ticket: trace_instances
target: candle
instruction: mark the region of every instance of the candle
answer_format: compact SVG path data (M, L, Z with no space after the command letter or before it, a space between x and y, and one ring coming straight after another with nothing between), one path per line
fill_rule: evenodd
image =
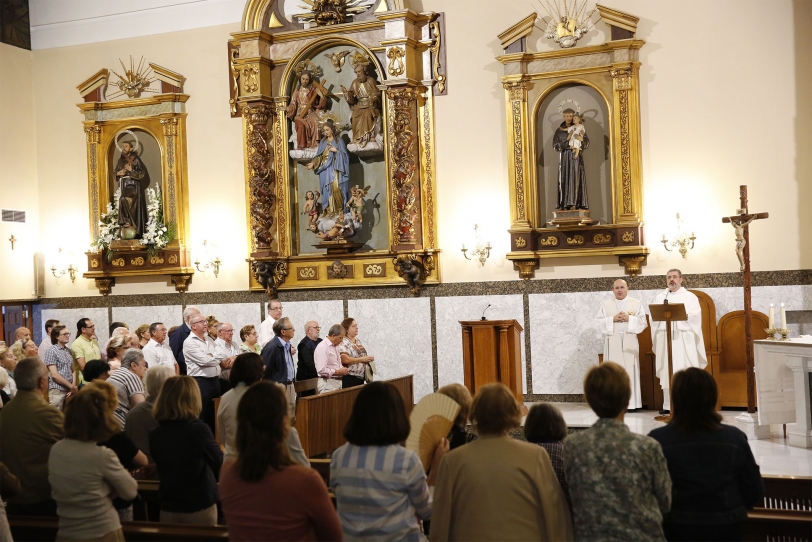
M774 329L774 319L775 313L773 304L770 304L768 318L768 329Z
M781 323L781 329L786 330L787 328L786 315L785 306L783 302L781 305L780 315Z

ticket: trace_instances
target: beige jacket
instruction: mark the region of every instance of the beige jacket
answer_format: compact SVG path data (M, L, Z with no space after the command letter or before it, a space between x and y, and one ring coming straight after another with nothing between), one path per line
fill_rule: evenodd
M509 438L484 436L449 453L442 459L435 488L430 537L432 541L518 540L571 541L573 537L572 522L566 501L546 451L542 447Z

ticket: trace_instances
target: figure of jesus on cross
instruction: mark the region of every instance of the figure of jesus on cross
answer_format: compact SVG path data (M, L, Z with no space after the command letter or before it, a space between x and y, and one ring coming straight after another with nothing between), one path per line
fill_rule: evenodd
M765 219L769 218L769 213L761 213L749 214L748 208L747 185L740 185L740 207L738 215L722 218L722 223L730 223L734 227L736 235L736 251L743 277L746 349L747 387L748 413L755 413L755 391L754 358L752 327L751 282L751 277L749 247L749 224L753 221L759 219Z

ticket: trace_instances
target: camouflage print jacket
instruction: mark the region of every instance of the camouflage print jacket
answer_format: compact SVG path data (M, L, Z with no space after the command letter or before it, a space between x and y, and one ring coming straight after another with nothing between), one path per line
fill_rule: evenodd
M567 437L565 449L565 466L572 506L575 541L665 541L661 522L671 506L671 481L661 446L652 438L632 433L624 423L613 419L601 418L590 429Z

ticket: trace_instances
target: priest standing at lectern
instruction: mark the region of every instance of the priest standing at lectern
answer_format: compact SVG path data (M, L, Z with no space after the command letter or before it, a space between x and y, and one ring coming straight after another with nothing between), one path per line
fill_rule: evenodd
M701 309L697 296L682 287L683 279L680 269L670 269L666 275L668 290L657 295L653 304L663 304L666 299L671 304L684 303L688 320L672 322L672 367L673 373L692 367L703 369L707 366L707 361L702 330L702 316ZM663 389L664 401L662 410L670 412L670 383L668 365L667 340L667 331L664 322L651 322L653 348L656 358L656 373Z
M615 362L625 368L629 376L632 392L628 406L628 412L642 407L640 379L639 350L637 335L646 329L647 323L644 308L640 301L634 298L628 297L628 286L625 280L619 279L614 282L613 287L614 298L606 300L600 308L596 317L597 325L604 338L603 360Z

